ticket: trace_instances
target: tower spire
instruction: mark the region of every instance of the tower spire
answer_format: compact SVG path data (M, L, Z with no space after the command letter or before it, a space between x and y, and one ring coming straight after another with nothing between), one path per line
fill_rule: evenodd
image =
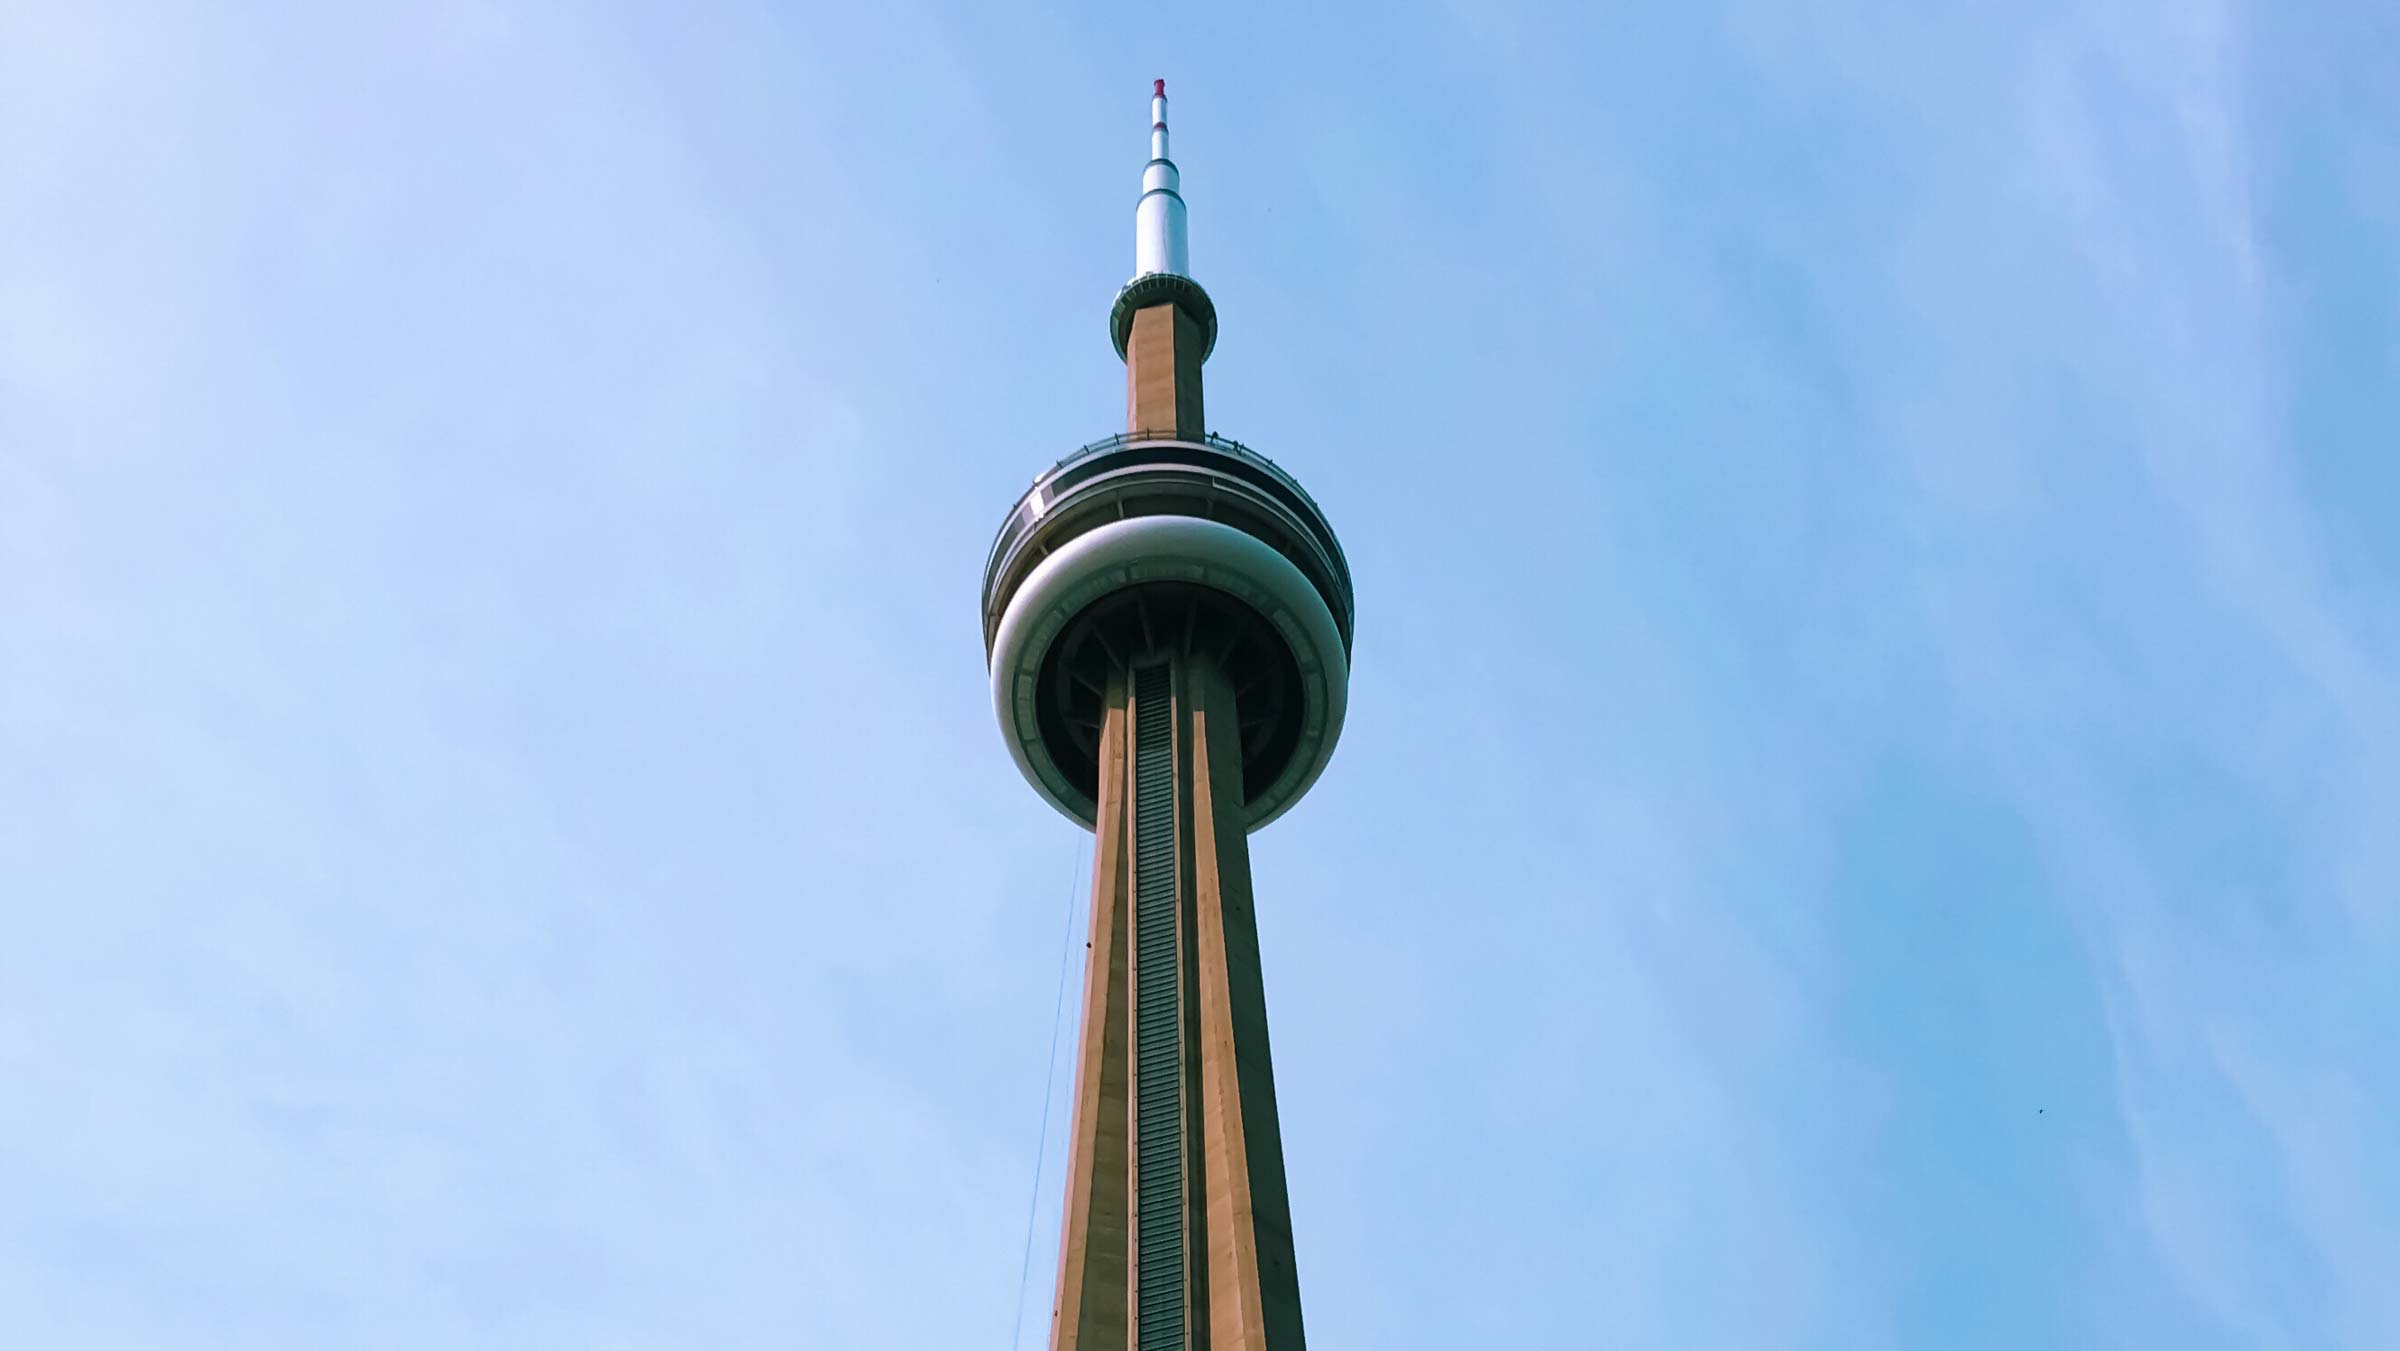
M1114 348L1130 367L1149 366L1154 386L1171 366L1178 371L1173 384L1183 392L1171 396L1172 408L1129 409L1129 430L1200 429L1199 366L1213 350L1217 335L1217 317L1212 300L1189 272L1186 207L1180 193L1180 174L1169 153L1165 80L1152 82L1150 155L1143 172L1143 190L1136 207L1136 274L1119 289L1108 320ZM1137 314L1156 309L1151 325L1187 323L1192 331L1171 346L1175 358L1169 361L1170 344L1148 343L1150 360L1138 360L1132 341Z
M1136 209L1136 279L1157 273L1189 277L1186 207L1179 193L1179 174L1168 150L1167 103L1164 79L1155 79L1151 104L1150 157L1143 174L1143 192Z

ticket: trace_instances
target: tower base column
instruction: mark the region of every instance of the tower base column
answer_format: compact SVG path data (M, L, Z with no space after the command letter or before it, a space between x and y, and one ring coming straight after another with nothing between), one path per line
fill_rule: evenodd
M1133 662L1110 677L1101 740L1093 922L1052 1351L1301 1351L1304 1344L1248 864L1240 718L1234 688L1208 655L1186 651Z

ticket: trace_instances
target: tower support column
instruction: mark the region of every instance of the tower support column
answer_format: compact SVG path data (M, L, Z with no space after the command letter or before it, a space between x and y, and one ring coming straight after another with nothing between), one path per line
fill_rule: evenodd
M1287 1188L1275 1098L1243 806L1239 719L1232 688L1214 664L1201 657L1188 666L1188 742L1204 759L1193 779L1189 817L1193 843L1202 1114L1209 1340L1208 1351L1296 1351L1304 1345Z
M1129 1159L1130 1108L1130 904L1132 880L1126 794L1121 788L1127 774L1130 704L1124 671L1111 676L1099 750L1101 792L1095 838L1086 980L1061 1239L1061 1258L1053 1321L1052 1348L1127 1348L1131 1205Z
M1299 1351L1304 1346L1248 864L1239 715L1235 691L1207 653L1177 652L1133 659L1111 678L1101 739L1093 923L1052 1351Z

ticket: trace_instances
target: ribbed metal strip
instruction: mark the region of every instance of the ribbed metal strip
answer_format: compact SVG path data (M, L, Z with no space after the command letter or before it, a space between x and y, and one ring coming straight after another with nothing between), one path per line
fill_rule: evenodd
M1175 874L1174 767L1168 667L1159 664L1134 673L1133 837L1134 893L1134 1048L1137 1240L1136 1351L1184 1351L1183 1170L1178 951Z

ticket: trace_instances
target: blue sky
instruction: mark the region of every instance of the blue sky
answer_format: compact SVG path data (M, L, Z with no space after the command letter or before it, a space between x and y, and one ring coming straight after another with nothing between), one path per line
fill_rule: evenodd
M1010 1346L1054 998L1084 841L1019 782L990 722L974 602L984 547L1030 473L1123 417L1105 306L1128 270L1147 81L1170 79L1198 273L1222 308L1209 417L1301 475L1340 528L1360 585L1356 673L1343 748L1311 799L1253 842L1304 1298L1317 1347L2361 1347L2400 1343L2400 541L2400 122L2388 5L1742 5L934 8L884 5L11 6L0 12L0 616L0 1333L38 1347ZM1050 1115L1022 1345L1040 1344L1053 1260L1062 1113Z

